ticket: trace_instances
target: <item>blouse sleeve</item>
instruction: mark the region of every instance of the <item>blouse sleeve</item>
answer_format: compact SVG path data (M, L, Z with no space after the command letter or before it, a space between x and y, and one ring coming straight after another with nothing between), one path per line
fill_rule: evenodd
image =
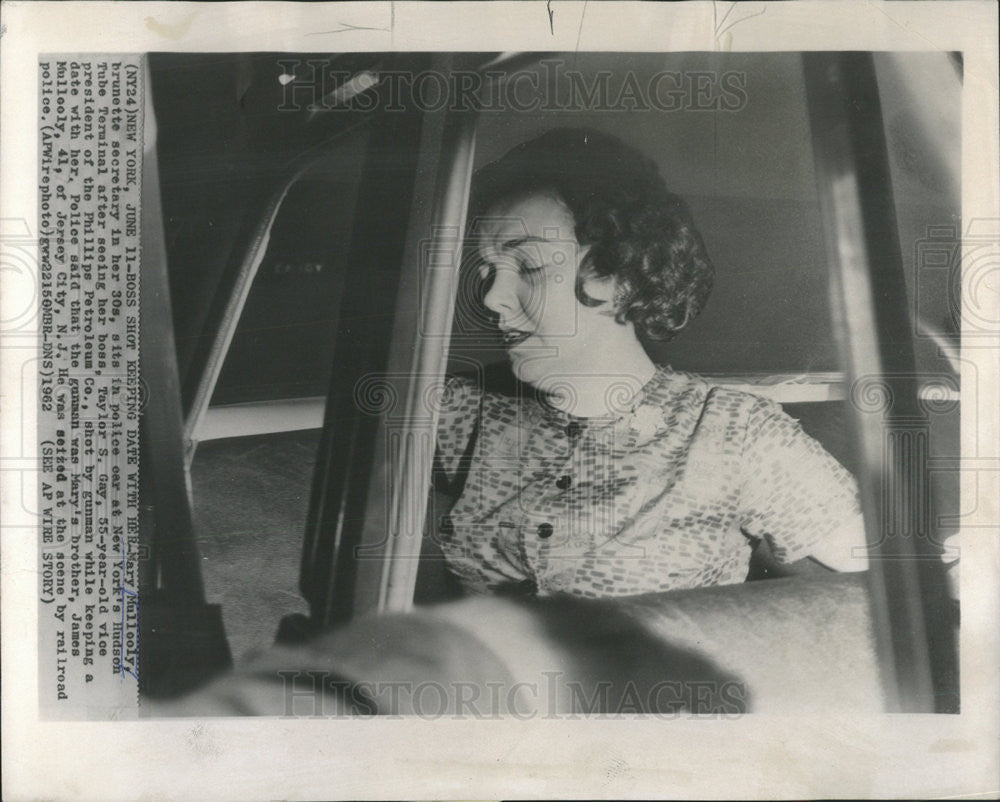
M478 426L483 390L467 379L460 377L450 377L446 382L440 406L436 438L435 470L447 484L452 484L460 471L463 461L473 444L473 436Z
M767 539L777 559L788 563L808 556L819 543L837 537L847 529L860 526L860 513L855 479L819 443L804 432L798 422L785 413L772 401L759 399L750 410L743 453L742 528L746 534Z

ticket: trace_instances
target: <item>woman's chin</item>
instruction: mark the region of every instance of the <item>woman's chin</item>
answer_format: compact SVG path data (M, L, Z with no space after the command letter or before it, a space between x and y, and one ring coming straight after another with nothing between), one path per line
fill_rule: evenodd
M512 363L513 372L519 381L530 386L553 401L561 399L568 394L571 398L576 396L575 388L570 387L565 376L559 375L558 366L544 363L543 359L525 364Z
M528 370L526 371L522 365L515 359L511 359L510 362L512 372L517 379L522 382L530 385L535 386L536 377L534 375L534 371Z
M549 360L536 358L532 359L509 351L507 355L511 365L512 372L518 380L544 391L544 386L547 376L552 374L551 366L547 364Z

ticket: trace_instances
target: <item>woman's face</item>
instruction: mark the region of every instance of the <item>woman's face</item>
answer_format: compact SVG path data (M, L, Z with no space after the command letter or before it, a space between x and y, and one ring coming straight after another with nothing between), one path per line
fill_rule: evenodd
M485 305L500 318L498 322L515 376L545 391L545 384L593 373L594 355L601 346L600 323L607 325L607 305L588 307L578 303L575 292L575 283L580 264L587 251L576 239L572 214L562 202L548 195L538 194L500 204L489 211L480 225L480 270L489 287L484 298ZM586 294L601 300L610 300L613 282L587 282Z

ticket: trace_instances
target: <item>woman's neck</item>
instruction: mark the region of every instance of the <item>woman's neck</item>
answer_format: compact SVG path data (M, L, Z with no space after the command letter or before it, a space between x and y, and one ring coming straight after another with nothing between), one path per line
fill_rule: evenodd
M595 351L593 365L568 381L565 376L559 378L559 385L548 394L547 402L556 409L580 417L614 417L628 410L634 398L653 377L656 371L656 366L646 353L641 344L634 336L621 343Z

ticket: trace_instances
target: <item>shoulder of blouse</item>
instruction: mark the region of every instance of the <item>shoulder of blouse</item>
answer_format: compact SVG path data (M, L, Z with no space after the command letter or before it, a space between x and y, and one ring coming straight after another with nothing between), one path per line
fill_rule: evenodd
M716 431L718 436L732 442L740 441L742 449L754 438L754 429L762 429L769 425L795 424L794 419L787 415L777 402L744 390L719 384L697 374L667 369L664 377L648 394L644 403L658 406L667 419L697 421L696 426L703 432Z
M483 376L475 377L462 374L446 376L442 406L481 404L494 408L502 408L520 405L537 406L539 401L532 393L523 391L527 388L522 388L522 395L512 394L512 387L497 388L492 386L492 382Z
M781 412L780 406L764 397L738 389L716 383L698 374L663 368L661 378L655 379L643 402L660 405L667 408L682 406L688 406L748 411L753 408L760 407L765 410Z
M441 399L441 405L444 410L466 407L470 405L477 405L484 392L482 386L469 377L456 375L450 375L445 378L444 390Z

